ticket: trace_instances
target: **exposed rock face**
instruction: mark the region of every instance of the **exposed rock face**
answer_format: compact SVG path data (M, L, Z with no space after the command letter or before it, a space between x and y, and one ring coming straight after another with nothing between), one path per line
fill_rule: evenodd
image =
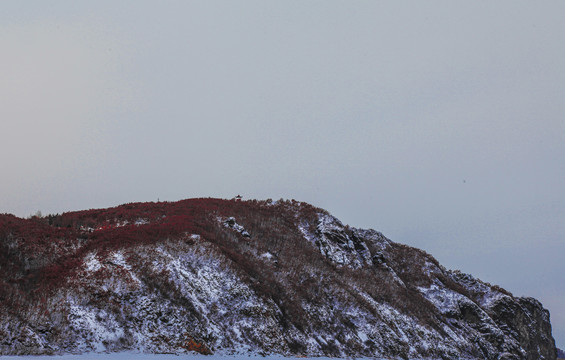
M365 356L404 359L428 358L457 359L557 359L548 311L535 299L514 297L506 291L459 272L446 270L431 256L420 250L392 242L378 232L347 227L323 210L296 201L233 201L210 199L196 199L172 203L130 204L111 209L71 213L26 221L9 215L0 216L0 354L43 354L135 350L147 352L253 353L319 356Z

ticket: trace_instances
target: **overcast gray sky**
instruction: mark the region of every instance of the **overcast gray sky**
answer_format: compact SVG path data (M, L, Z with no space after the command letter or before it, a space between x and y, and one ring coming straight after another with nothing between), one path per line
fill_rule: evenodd
M564 1L292 1L18 1L0 3L0 148L1 166L0 211L26 217L40 209L44 214L111 206L127 202L169 200L197 197L294 198L324 208L352 226L377 229L393 240L427 250L448 268L459 269L521 295L537 297L550 310L557 344L565 348L565 36Z

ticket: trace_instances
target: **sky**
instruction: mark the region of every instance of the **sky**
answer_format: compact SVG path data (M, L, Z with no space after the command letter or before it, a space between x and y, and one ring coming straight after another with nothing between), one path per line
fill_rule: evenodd
M565 21L565 2L558 0L539 2L517 1L291 1L61 1L5 1L0 4L0 161L1 167L0 212L26 217L39 211L44 214L114 206L129 202L185 199L196 197L297 199L325 209L350 226L377 229L394 241L425 249L449 269L459 269L520 296L537 297L550 312L556 345L565 348Z

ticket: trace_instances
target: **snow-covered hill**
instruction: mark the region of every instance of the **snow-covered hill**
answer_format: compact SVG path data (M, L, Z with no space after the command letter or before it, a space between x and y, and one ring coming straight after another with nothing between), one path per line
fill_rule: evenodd
M431 256L420 250L392 242L377 231L349 228L325 211L297 201L247 201L208 199L193 199L170 203L149 203L127 204L116 208L76 212L25 220L9 215L0 215L0 355L136 351L155 353L275 354L304 356L471 359L556 359L556 352L548 313L536 299L515 297L501 288L485 283L469 275L445 269Z

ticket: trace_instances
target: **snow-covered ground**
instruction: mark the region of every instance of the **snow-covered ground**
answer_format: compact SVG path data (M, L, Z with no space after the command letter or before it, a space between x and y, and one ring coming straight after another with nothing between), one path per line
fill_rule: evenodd
M304 358L286 357L276 355L272 355L264 357L257 355L202 355L196 354L192 355L158 354L144 354L129 352L121 352L123 353L97 354L70 355L50 356L2 356L1 360L20 360L25 359L48 360L134 360L138 359L143 360L225 360L250 360L254 359L273 360L304 360ZM336 360L335 358L323 357L316 357L315 360Z

